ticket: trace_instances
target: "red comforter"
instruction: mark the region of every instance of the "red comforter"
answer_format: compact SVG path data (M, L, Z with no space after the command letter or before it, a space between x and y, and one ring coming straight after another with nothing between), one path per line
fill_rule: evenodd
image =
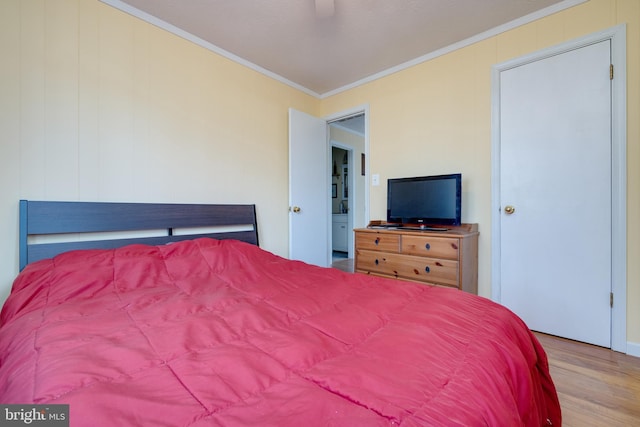
M0 403L69 403L71 426L507 426L560 425L560 410L543 349L521 320L504 308L488 300L458 291L325 269L281 258L258 248L238 241L203 239L157 247L135 245L115 250L75 251L32 264L18 276L0 317Z

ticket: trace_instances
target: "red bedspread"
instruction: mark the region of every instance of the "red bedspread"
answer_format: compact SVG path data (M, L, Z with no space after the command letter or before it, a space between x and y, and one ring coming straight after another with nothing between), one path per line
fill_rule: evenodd
M157 247L136 245L114 250L76 251L30 265L18 276L0 317L0 403L69 403L71 426L421 426L560 426L560 410L544 352L525 324L509 311L489 300L458 291L320 268L280 258L257 247L235 241L202 239Z

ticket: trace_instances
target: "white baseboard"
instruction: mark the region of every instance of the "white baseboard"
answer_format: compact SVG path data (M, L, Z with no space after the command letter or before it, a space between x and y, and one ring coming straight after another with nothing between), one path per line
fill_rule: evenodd
M632 356L639 357L640 357L640 343L627 342L627 354Z

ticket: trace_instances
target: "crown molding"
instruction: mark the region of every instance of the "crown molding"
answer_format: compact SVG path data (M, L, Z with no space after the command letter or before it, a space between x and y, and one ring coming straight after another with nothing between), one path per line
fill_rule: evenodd
M320 94L236 55L179 28L119 0L99 0L103 3L113 7L182 38L273 79L318 99L324 99L371 82L385 77L463 48L542 18L586 2L589 0L565 0L530 14L448 46L356 81L352 83L330 91Z

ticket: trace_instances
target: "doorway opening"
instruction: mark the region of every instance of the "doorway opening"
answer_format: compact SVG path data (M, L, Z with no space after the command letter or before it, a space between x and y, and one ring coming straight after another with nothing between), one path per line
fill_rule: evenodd
M353 190L349 199L350 158L351 160L353 150L345 146L332 142L331 153L332 171L331 175L332 185L331 213L332 237L332 262L344 259L349 258L349 240L348 238L349 230L348 226L350 217L350 202L353 198Z
M331 179L331 216L330 220L331 228L331 239L332 266L345 271L353 271L354 245L354 236L353 229L366 226L368 218L368 212L366 200L367 189L366 168L366 139L365 112L359 112L332 120L327 120L330 145L329 167Z

